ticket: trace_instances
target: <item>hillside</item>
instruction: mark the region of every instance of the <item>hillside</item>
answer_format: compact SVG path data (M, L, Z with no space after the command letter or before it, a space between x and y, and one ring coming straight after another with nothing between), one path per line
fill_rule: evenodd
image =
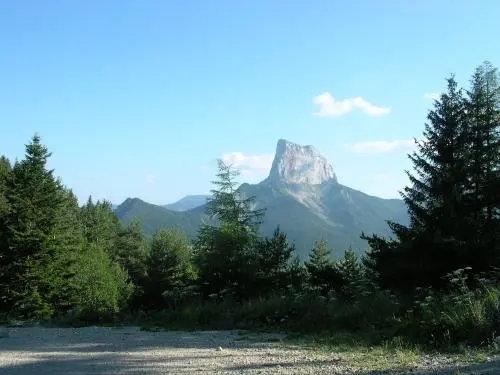
M391 220L403 223L407 223L407 214L405 206L401 200L374 197L334 182L326 183L322 185L296 187L283 184L279 187L267 181L254 185L245 184L240 187L245 196L256 195L257 208L266 208L266 214L262 227L262 234L270 236L278 223L281 229L289 234L289 238L296 244L297 252L301 257L307 254L315 240L323 238L333 249L333 255L338 258L349 246L353 246L358 253L364 252L367 248L367 243L359 237L361 232L374 233L386 236L391 234L385 220Z
M193 238L201 225L203 214L198 212L181 212L173 211L161 206L148 203L136 198L128 198L114 210L117 217L123 224L127 224L136 219L140 220L145 233L150 235L159 229L166 227L178 227L182 229L189 238Z

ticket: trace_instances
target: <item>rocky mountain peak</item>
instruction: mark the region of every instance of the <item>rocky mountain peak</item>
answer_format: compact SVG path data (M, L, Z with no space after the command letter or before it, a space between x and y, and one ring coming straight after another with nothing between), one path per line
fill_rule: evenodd
M315 148L309 145L302 146L284 139L280 139L277 144L276 153L268 179L274 182L284 182L288 184L304 184L317 185L327 181L333 181L337 182L337 178L335 174L332 166L325 157L320 154Z

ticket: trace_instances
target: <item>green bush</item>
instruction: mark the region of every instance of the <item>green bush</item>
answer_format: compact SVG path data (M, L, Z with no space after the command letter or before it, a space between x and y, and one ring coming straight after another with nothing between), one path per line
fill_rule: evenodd
M132 292L132 286L128 280L128 274L116 263L112 262L105 250L95 245L89 245L89 247L80 257L74 281L76 290L78 291L74 310L71 314L81 314L86 316L91 320L95 320L99 316L106 316L112 314L118 313L125 305Z
M495 336L500 334L500 287L494 283L485 279L476 280L480 285L474 289L470 287L470 281L466 269L458 269L447 276L451 289L446 293L442 292L438 293L433 292L431 288L421 289L415 299L413 308L408 309L406 317L406 335L416 340L435 347L453 347L458 344L469 345L485 345L493 343Z

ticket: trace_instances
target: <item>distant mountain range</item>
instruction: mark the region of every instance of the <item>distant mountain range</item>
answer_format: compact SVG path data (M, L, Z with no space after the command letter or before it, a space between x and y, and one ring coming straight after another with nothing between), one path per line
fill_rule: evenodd
M204 207L202 206L183 212L175 211L168 209L163 206L156 205L145 202L137 198L127 198L124 202L117 207L114 211L121 223L127 224L137 218L141 220L142 227L145 233L149 235L154 233L157 230L166 227L179 227L186 233L189 238L194 238L203 220L208 217L204 213Z
M359 253L363 253L368 246L366 241L360 239L361 232L390 236L390 232L385 221L390 220L404 224L408 224L408 214L403 201L398 199L384 199L372 196L339 184L331 165L313 146L301 146L283 139L278 141L275 157L268 178L257 184L242 184L238 190L243 197L256 196L256 208L267 208L261 230L262 235L271 235L278 224L287 235L290 241L296 245L296 253L303 259L309 254L315 240L324 238L333 249L333 256L338 259L350 245ZM120 221L125 224L136 218L140 218L145 232L149 234L162 227L180 227L190 238L194 238L201 223L210 220L205 213L206 194L186 197L177 202L164 206L153 205L136 198L129 198L116 208L115 212Z
M210 195L188 195L173 203L162 206L174 211L185 211L204 205L210 197Z

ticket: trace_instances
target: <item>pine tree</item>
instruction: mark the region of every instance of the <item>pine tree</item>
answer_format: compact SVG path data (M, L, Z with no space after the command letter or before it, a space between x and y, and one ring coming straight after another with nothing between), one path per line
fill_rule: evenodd
M128 273L133 284L138 288L140 288L144 282L146 271L146 267L147 247L145 237L139 221L135 220L119 231L113 251L113 259L119 263Z
M248 232L238 224L230 223L224 223L217 227L205 226L201 228L195 241L195 251L194 258L199 274L200 289L204 297L217 294L221 297L225 295L239 300L245 298L253 288L256 272L256 260L253 253L254 238L250 236Z
M6 189L6 198L9 208L4 220L7 249L6 253L2 260L2 279L0 283L3 289L0 294L6 298L5 302L11 308L11 313L16 312L28 317L50 316L53 311L47 297L50 293L50 280L47 272L52 258L57 250L53 246L54 229L61 209L64 203L61 184L53 175L53 171L46 169L47 160L51 155L45 146L41 144L39 135L35 135L27 146L25 160L15 164L7 180Z
M461 218L463 214L463 197L466 186L466 135L465 103L462 90L458 89L456 81L453 76L447 80L448 85L447 92L441 95L441 99L435 102L435 108L429 112L428 117L430 123L425 124L424 140L417 143L418 150L410 156L416 175L406 171L412 185L404 188L402 195L410 214L412 229L433 233L439 230L443 236L459 238L465 228Z
M361 284L363 280L363 268L361 262L360 264L353 248L349 247L349 249L345 251L343 258L336 262L334 267L338 277L339 283L334 286L338 295L347 300L352 300L359 295L362 286Z
M205 225L201 228L195 241L195 260L198 267L202 291L204 296L222 293L229 294L238 299L246 298L252 291L256 272L255 267L257 260L253 253L253 248L258 240L258 231L264 210L252 208L255 197L243 198L236 187L238 183L234 180L238 175L238 171L225 164L222 160L218 160L218 167L217 180L213 182L216 187L211 191L213 198L207 203L207 213L218 222L218 226Z
M309 260L304 263L309 276L309 284L315 288L318 288L323 295L326 295L333 287L336 284L340 281L334 271L334 263L330 258L331 251L328 247L327 243L323 240L315 241L315 245L311 251L309 256Z
M330 257L331 251L328 247L326 241L320 240L315 242L315 245L311 251L309 257L309 261L305 262L306 267L309 272L316 270L324 269L330 267L333 263Z
M84 251L85 241L82 223L80 219L80 209L78 205L78 200L71 190L67 189L61 190L63 204L53 227L50 247L55 248L46 272L49 282L47 298L58 314L62 315L74 308L77 304L79 291L75 284L75 276L81 266L80 255Z
M261 258L259 263L262 268L266 269L269 274L276 274L285 271L288 267L292 255L294 251L294 245L289 244L286 233L284 233L278 225L271 237L265 238L262 244L262 247L258 247L258 254L255 255Z
M115 254L118 237L120 230L120 224L112 209L112 204L107 201L98 201L94 203L91 196L89 197L87 203L81 208L81 216L84 228L84 233L88 243L95 244L104 249L109 253L114 260L118 256Z
M207 210L208 214L215 218L221 223L230 223L240 225L248 230L255 232L261 223L265 210L252 208L252 205L255 201L255 197L242 198L240 193L236 187L238 183L235 178L239 176L239 171L226 164L220 158L218 161L218 171L217 175L218 179L212 182L217 187L211 190L212 196L208 201L207 206Z
M81 270L91 274L98 282L86 291L92 281L80 271L77 275L77 284L82 296L79 301L79 310L83 313L93 315L95 320L104 314L114 313L127 304L133 288L128 271L125 267L129 267L132 272L138 271L137 278L141 267L132 259L136 254L126 254L127 247L133 242L132 238L136 235L134 227L129 228L132 233L128 233L127 229L123 231L117 218L113 212L111 203L107 201L98 201L94 203L90 196L87 202L80 210L80 215L85 241L84 250L79 260L82 265ZM89 271L89 267L93 267L92 272Z
M195 271L192 262L192 248L184 234L180 230L167 228L157 231L154 235L151 244L151 248L147 260L147 281L145 287L144 302L151 308L159 308L170 307L175 309L180 302L188 295L195 278Z
M290 263L295 247L289 244L286 234L280 230L279 225L273 233L272 237L265 238L261 241L256 241L254 248L255 253L253 257L256 261L258 282L257 280L255 284L255 291L250 294L262 296L266 294L275 293L279 292L288 285L288 281L290 274Z
M383 286L399 289L411 289L416 286L440 285L445 274L463 265L465 247L470 231L470 222L466 214L464 197L468 187L467 180L467 161L468 150L466 104L461 91L452 75L447 81L447 90L434 104L434 109L428 112L429 123L425 124L424 140L417 142L417 151L409 156L415 170L415 174L407 173L410 179L411 185L404 188L402 196L408 208L410 217L410 227L405 227L395 223L388 223L398 238L388 241L376 236L367 237L363 233L362 238L367 239L371 247L369 255L373 261L368 263L374 266Z

